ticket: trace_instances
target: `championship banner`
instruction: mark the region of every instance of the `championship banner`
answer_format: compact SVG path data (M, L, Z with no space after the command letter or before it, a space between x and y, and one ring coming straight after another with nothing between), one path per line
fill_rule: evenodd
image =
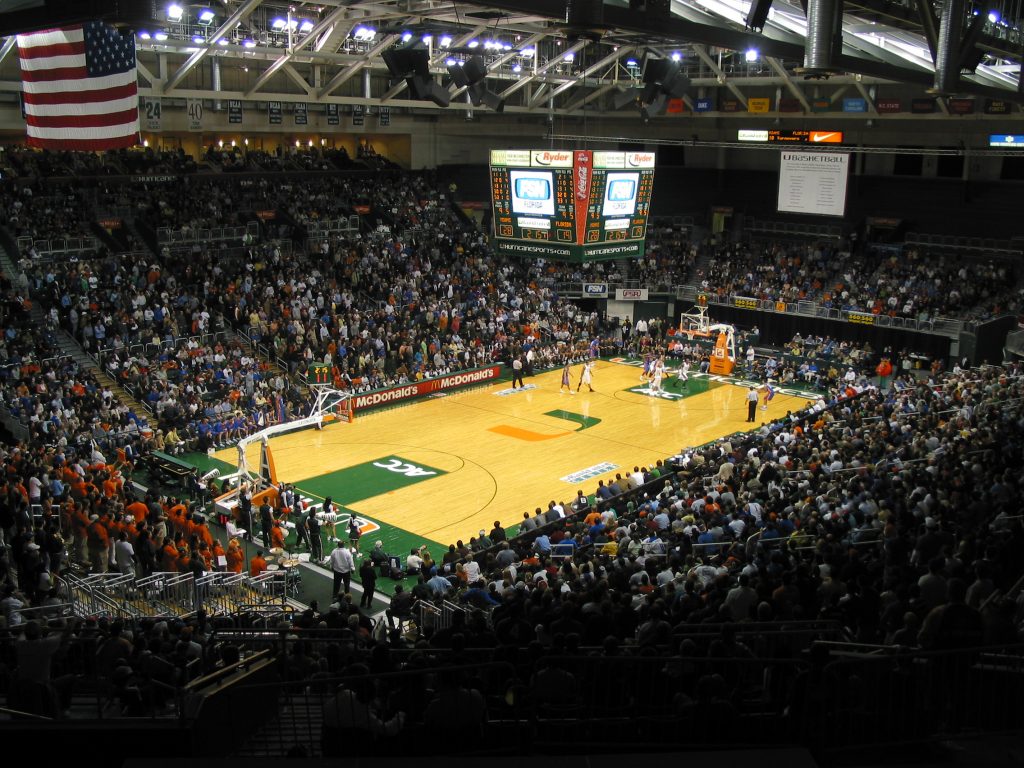
M242 102L239 100L228 100L228 120L229 124L242 124Z
M576 217L576 244L583 244L587 220L586 212L589 204L592 163L592 155L590 151L574 151L573 183ZM578 215L582 211L585 215Z
M268 103L268 121L270 125L278 125L282 124L282 105L280 101L272 101Z
M327 124L336 126L340 124L339 110L337 104L327 104L326 106Z
M308 125L308 112L307 103L295 103L293 109L294 109L293 116L295 125Z

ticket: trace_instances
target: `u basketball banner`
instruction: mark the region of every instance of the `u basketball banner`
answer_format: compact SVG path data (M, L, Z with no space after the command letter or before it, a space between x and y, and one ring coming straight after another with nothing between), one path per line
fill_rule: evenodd
M449 390L484 383L495 380L501 376L503 367L499 364L482 368L468 370L432 379L427 379L406 385L359 394L352 397L353 410L358 411L402 401L423 397Z

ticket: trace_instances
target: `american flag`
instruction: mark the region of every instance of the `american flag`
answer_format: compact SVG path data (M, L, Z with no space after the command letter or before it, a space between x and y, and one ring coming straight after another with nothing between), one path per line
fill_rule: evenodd
M43 31L17 36L22 75L28 142L33 147L61 150L103 150L134 146L139 143L139 123L135 44L133 34L122 37L118 31L102 22L95 21L66 28Z

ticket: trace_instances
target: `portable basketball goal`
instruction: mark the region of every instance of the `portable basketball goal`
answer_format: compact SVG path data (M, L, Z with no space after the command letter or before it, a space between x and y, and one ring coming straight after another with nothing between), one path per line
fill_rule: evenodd
M697 338L713 340L715 345L711 352L710 373L718 375L729 375L734 370L736 358L735 326L728 324L712 323L708 315L708 307L702 302L688 312L681 313L680 319L679 332L686 336L692 341Z
M264 459L269 450L268 444L270 437L312 426L322 428L325 423L338 420L349 422L355 421L351 394L342 391L329 384L311 384L309 387L315 398L308 416L298 419L269 426L242 439L237 443L238 459L238 474L241 479L253 479L247 463L246 454L247 447L256 442L262 442L260 478L267 482L276 484L276 477L265 477L264 463L269 463L270 474L274 475L272 457Z
M263 495L269 494L276 498L278 482L269 443L270 437L313 426L319 429L326 423L334 421L354 421L354 411L351 393L342 392L330 384L312 384L308 386L315 399L308 416L266 427L238 441L237 446L237 471L221 477L232 485L231 489L215 499L215 508L221 513L229 513L237 503L238 490L243 483L252 483L257 491L253 495L254 506L258 504ZM260 442L260 456L258 470L254 472L249 466L246 455L248 446Z

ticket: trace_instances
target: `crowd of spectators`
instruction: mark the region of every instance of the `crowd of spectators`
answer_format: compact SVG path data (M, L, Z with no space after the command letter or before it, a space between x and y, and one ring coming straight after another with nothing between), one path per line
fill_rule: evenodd
M471 744L485 732L489 709L498 718L513 699L532 713L638 713L672 718L714 709L734 715L772 710L791 738L809 741L844 729L828 724L838 711L850 710L889 734L906 733L907 726L955 729L963 722L917 722L950 715L948 705L931 700L937 685L952 696L966 695L967 648L1020 648L1024 605L1016 586L1023 570L1016 554L1024 539L1020 516L1024 369L1017 365L960 371L905 389L872 387L861 379L800 412L743 436L726 438L598 484L595 501L556 502L525 516L514 538L496 521L493 529L426 562L413 589L396 591L385 626L373 627L344 594L322 613L314 606L290 626L299 639L288 672L326 698L324 753L339 730L373 739L383 748L397 732L435 726L430 705L456 689L470 711L457 722ZM815 639L952 654L931 658L932 679L922 685L908 667L880 665L878 674L830 660L824 646L814 647L803 672L790 665ZM421 622L416 635L402 629L416 602L459 604L447 623ZM420 696L409 696L407 685L430 665L452 666L451 679ZM332 677L351 678L333 692L317 680ZM517 674L488 668L510 661ZM890 708L884 689L900 703Z
M82 203L71 184L49 183L44 185L27 185L0 191L0 210L3 214L5 226L14 238L28 237L34 240L64 240L91 236L90 222L81 216ZM30 248L26 256L33 257L34 251Z
M596 690L591 671L551 662L561 657L683 657L709 661L702 675L671 665L652 703L682 715L714 703L720 712L736 712L753 683L720 659L753 659L763 650L737 639L748 623L821 621L854 642L945 650L1019 642L1024 606L1014 592L1024 531L1019 518L1024 386L1020 365L897 377L878 389L868 382L878 351L834 339L796 337L779 359L761 355L746 372L756 378L810 382L829 391L821 401L784 419L603 481L594 492L526 514L514 538L499 524L422 567L415 587L397 592L388 620L376 624L345 594L321 613L315 605L289 626L300 638L327 629L333 646L294 645L288 674L315 687L344 674L358 678L337 691L325 717L325 730L388 736L413 726L467 725L466 738L482 735L488 698L512 690L550 705L573 705ZM188 261L157 254L149 265L105 254L90 260L37 266L30 280L54 327L63 326L92 351L105 350L104 366L153 410L161 427L150 444L169 448L165 431L202 449L298 411L302 400L292 381L238 344L214 334L226 320L272 350L293 375L315 360L332 366L338 386L355 389L408 381L524 354L540 367L582 353L589 338L609 338L635 354L660 345L699 364L704 351L658 323L625 332L557 297L560 279L614 279L618 265L553 267L499 258L427 177L382 176L371 183L345 181L339 203L327 183L246 187L302 225L364 204L381 213L375 230L332 238L288 261L271 242L247 243L240 249L199 246ZM127 541L136 572L213 570L218 545L185 503L173 498L135 499L121 481L147 425L68 358L41 365L42 356L55 350L51 328L32 328L24 299L6 285L0 392L11 415L29 425L29 440L3 451L3 620L26 625L19 640L3 636L2 661L18 678L26 643L45 643L49 660L62 649L84 647L58 661L62 675L90 668L116 687L122 713L150 712L165 690L187 679L190 662L212 664L205 622L65 623L47 637L20 609L52 605L55 581L70 559L97 571L123 567ZM789 300L811 296L872 310L938 313L946 302L990 302L942 259L908 273L906 261L865 261L855 274L848 256L826 249L775 249L765 253L736 248L710 262L707 288ZM148 227L222 226L239 207L230 182L202 182L140 201L136 210ZM402 699L386 680L367 686L363 671L384 675L430 662L442 651L448 661L514 662L515 681L444 675L433 695ZM671 231L634 270L659 284L700 261L700 248ZM416 638L402 632L413 602L443 599L463 606L448 627L422 625ZM727 626L705 642L694 642L689 628L706 624ZM66 708L65 692L48 663L56 711ZM794 680L772 693L775 702L796 698L800 685ZM395 661L390 652L422 650L420 660ZM449 702L463 702L454 721Z
M939 317L990 317L1020 306L1022 297L1017 275L1009 261L980 261L971 265L957 255L928 253L909 247L899 254L870 248L855 254L837 244L725 243L713 249L705 269L697 271L694 282L706 291L723 296L733 294L765 300L790 302L813 301L827 308L878 314L930 322Z

